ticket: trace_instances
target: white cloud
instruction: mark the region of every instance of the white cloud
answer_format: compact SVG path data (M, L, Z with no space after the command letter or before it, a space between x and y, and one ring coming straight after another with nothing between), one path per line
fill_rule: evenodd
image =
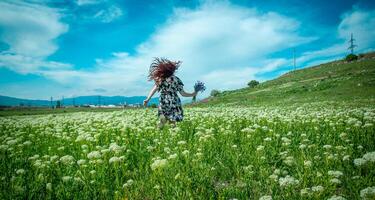
M267 59L261 63L260 67L230 67L223 69L213 70L207 74L203 75L201 80L207 84L207 88L224 90L233 89L244 87L246 87L246 84L251 80L255 79L259 81L263 80L257 75L264 73L273 71L287 64L290 60L279 58L281 59ZM209 90L204 93L209 94Z
M6 53L0 53L0 66L7 67L14 71L15 71L22 74L34 73L38 73L41 69L48 70L64 69L68 69L72 67L70 64L63 63L52 61L47 61L40 58L39 57L37 58L29 56L25 56L21 54L14 54L8 53L4 52Z
M98 4L103 2L106 0L77 0L76 3L76 4L80 6L91 5Z
M112 58L105 60L97 59L96 62L95 69L91 70L91 71L63 69L59 70L39 71L39 73L53 80L55 80L62 84L68 85L72 84L77 90L81 90L81 95L87 95L96 93L95 88L103 88L107 91L102 93L108 95L139 95L147 90L149 84L146 79L146 75L144 66L147 66L149 61L131 58L127 53L114 53Z
M206 81L208 94L211 89L232 89L245 86L249 80L258 78L258 74L273 71L291 64L291 59L277 58L271 58L270 54L313 41L317 37L303 37L298 34L300 30L300 23L294 19L271 12L263 13L256 10L233 5L225 2L214 2L210 1L194 9L176 9L164 25L160 26L150 38L138 46L135 53L131 55L125 52L117 52L109 59L97 59L94 67L89 70L73 70L69 64L46 61L46 57L54 53L58 47L54 42L57 37L67 31L68 26L58 21L61 16L54 9L22 3L0 3L1 7L8 6L5 12L0 12L0 25L5 28L0 40L10 45L10 49L0 54L0 66L6 66L16 71L24 73L31 72L41 74L65 85L72 86L71 94L87 95L96 93L98 88L103 88L102 95L146 95L152 83L147 81L148 67L154 57L166 57L170 59L183 61L182 65L177 74L184 82L187 90L191 90L193 85L196 80ZM363 51L374 47L374 11L353 10L344 15L337 31L337 38L342 41L327 48L303 53L297 60L298 65L304 65L318 63L336 58L347 50L347 41L352 31L357 40L358 51ZM115 12L108 15L100 11L95 15L104 22L112 21L123 14L114 7ZM81 5L91 4L87 1L81 1Z
M341 38L348 41L352 32L356 40L355 42L358 46L358 50L364 50L375 46L375 10L368 11L355 9L353 11L345 14L338 28L338 33Z
M0 2L0 6L2 10L0 13L0 25L2 29L0 36L0 41L8 45L10 48L0 53L0 67L6 67L21 73L25 73L34 72L40 68L65 68L71 65L49 61L45 61L45 58L54 53L58 48L58 47L54 40L59 36L68 31L68 25L64 24L59 21L61 17L57 10L46 7L41 5L25 3L20 1L11 2Z
M183 70L192 73L198 74L213 70L236 66L240 66L244 67L258 62L264 59L267 54L303 43L311 41L312 38L306 38L298 36L296 32L299 26L298 22L292 19L273 13L258 13L256 10L239 7L226 3L210 3L204 5L197 10L193 10L177 9L174 15L170 19L168 23L160 28L150 39L139 47L139 51L140 55L146 55L150 57L163 56L174 59L178 59L184 62Z
M99 19L101 22L105 23L109 23L117 19L123 15L123 13L122 9L116 6L113 5L107 8L108 9L103 9L97 12L94 16L95 19Z
M342 19L337 29L337 37L340 42L336 43L331 46L319 50L306 52L302 54L302 56L297 59L297 63L306 65L307 66L313 66L313 65L338 59L349 53L348 46L349 48L349 40L352 32L355 39L355 44L358 45L355 49L355 52L360 53L369 51L374 48L375 44L375 10L361 10L356 8L346 13L342 16Z
M255 68L247 67L243 68L243 67L239 68L229 69L216 70L209 73L203 76L201 81L205 82L207 88L215 89L219 89L223 90L236 88L240 87L244 87L249 80L255 79L255 75L257 71ZM209 94L210 90L207 90L206 93ZM229 78L224 78L222 77L231 77Z
M164 25L160 26L150 39L139 45L134 56L126 53L115 53L111 59L105 60L98 59L94 71L73 71L65 70L58 72L51 72L45 75L63 82L68 82L74 77L80 80L81 88L105 88L108 93L114 94L126 87L126 95L146 94L151 84L146 82L148 67L154 57L166 57L170 59L183 61L182 65L177 74L184 81L187 90L191 90L195 80L203 80L207 82L208 89L230 89L243 86L254 77L256 73L274 70L287 61L283 59L270 59L266 57L271 53L312 41L314 38L299 36L297 32L300 25L298 21L272 12L261 13L254 9L250 9L233 5L229 3L210 3L204 4L195 10L189 9L177 9Z
M99 21L103 23L109 23L117 19L118 19L125 14L124 10L117 6L113 4L113 2L105 0L77 0L76 3L79 7L84 7L91 6L92 10L92 11L87 13L87 10L86 10L78 15L79 17L80 15L82 21L90 21L94 20Z

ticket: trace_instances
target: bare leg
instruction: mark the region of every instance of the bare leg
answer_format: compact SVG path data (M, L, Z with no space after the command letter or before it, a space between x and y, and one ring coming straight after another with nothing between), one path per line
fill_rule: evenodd
M164 126L167 120L166 119L164 115L160 115L159 119L160 117L160 120L158 124L158 128L162 129Z
M174 121L169 121L170 124L172 128L175 128L176 126L176 122Z

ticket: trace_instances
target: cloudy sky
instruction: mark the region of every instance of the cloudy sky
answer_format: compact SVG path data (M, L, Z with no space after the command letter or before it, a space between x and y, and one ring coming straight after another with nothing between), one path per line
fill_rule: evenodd
M149 66L154 57L163 57L183 62L177 74L185 83L185 90L190 91L197 80L205 82L207 86L206 96L212 89L228 90L245 87L248 81L254 79L261 81L272 79L288 71L293 69L293 48L296 48L297 67L302 68L332 60L339 59L348 54L348 41L352 32L358 46L356 53L372 51L375 47L375 4L373 0L314 0L310 1L292 0L235 0L231 1L211 0L150 0L146 1L134 0L47 0L43 2L34 0L0 0L0 95L36 99L43 99L88 95L122 95L127 96L146 95L153 83L146 80Z

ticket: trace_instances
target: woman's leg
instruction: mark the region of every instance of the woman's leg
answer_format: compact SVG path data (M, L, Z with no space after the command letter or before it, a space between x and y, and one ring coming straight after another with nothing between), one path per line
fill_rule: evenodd
M172 128L173 126L173 128L176 127L176 122L174 121L169 121L169 122Z
M159 129L163 128L167 120L166 119L164 115L160 115L159 118L158 128L161 128Z

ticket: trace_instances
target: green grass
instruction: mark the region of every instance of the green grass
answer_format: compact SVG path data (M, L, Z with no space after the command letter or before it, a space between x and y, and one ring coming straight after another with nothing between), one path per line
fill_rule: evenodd
M174 129L167 127L161 131L156 128L156 110L143 109L118 111L106 113L98 112L79 112L54 115L12 116L0 118L0 199L245 199L256 199L268 195L275 199L327 199L335 195L343 196L347 199L359 199L361 191L375 185L375 126L375 109L370 107L352 108L338 108L320 104L308 104L303 106L281 107L222 107L190 108L185 110L185 120ZM355 160L367 154L369 158L364 164L355 165ZM318 191L311 191L314 186L322 189ZM97 158L91 157L96 152Z
M110 112L114 111L123 110L123 108L97 108L77 107L73 107L63 108L53 109L45 107L15 107L13 108L4 108L0 109L0 117L2 116L23 115L30 115L51 114L60 114L64 113L81 112ZM133 108L125 108L128 109L135 109Z
M270 195L274 199L328 199L339 196L349 199L361 199L367 190L368 199L375 199L375 106L374 102L375 60L365 60L353 63L330 63L289 73L276 79L262 83L257 87L225 92L207 102L184 109L185 119L174 128L157 129L156 109L128 109L115 111L108 109L57 109L52 111L48 109L2 111L0 119L0 199L259 199Z
M254 88L246 88L230 91L225 91L216 97L206 99L203 103L198 104L199 106L224 104L233 105L247 105L251 106L272 105L287 105L295 103L302 103L328 101L335 104L345 105L349 104L358 105L362 105L375 104L375 60L370 58L365 60L357 61L350 63L346 63L342 61L338 61L290 72L279 77L273 80L267 81Z

